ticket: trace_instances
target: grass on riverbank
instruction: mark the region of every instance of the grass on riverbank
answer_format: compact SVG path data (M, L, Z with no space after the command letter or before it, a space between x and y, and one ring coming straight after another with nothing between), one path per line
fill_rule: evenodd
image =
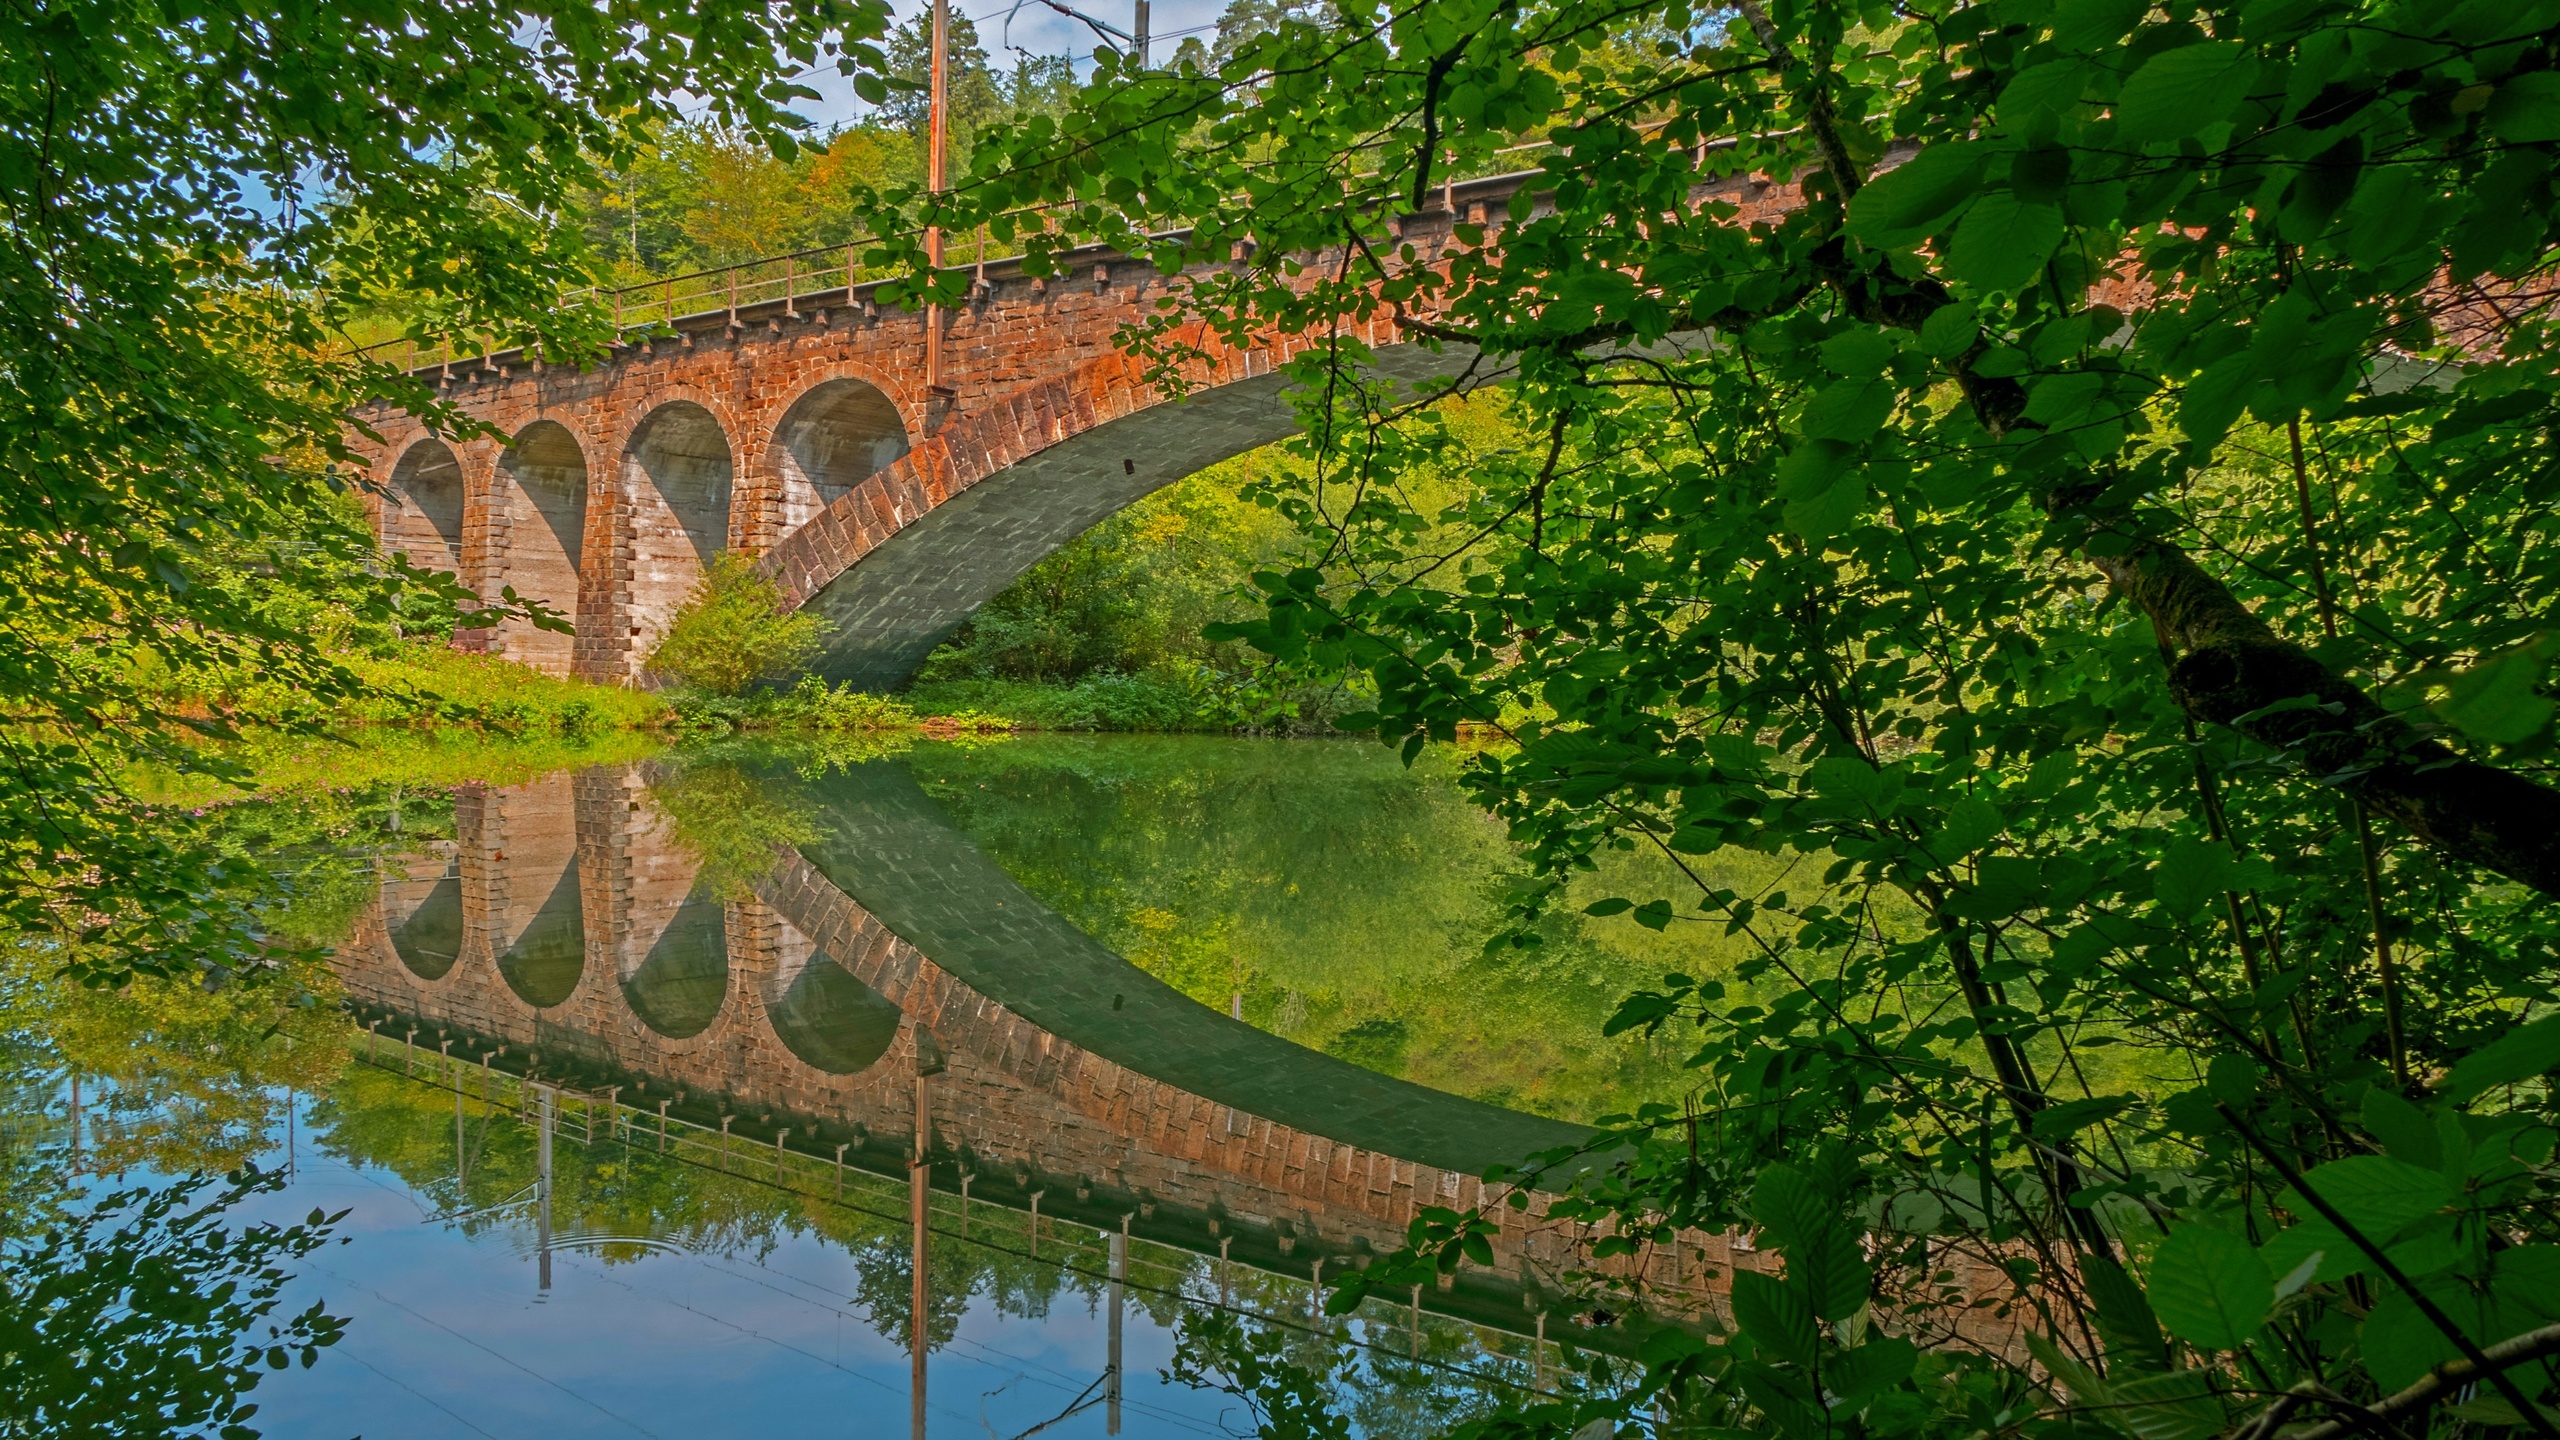
M666 699L646 692L556 678L504 657L455 651L432 639L402 641L374 650L345 650L332 657L360 682L353 699L339 699L260 679L170 694L172 704L218 716L243 730L299 730L385 726L418 729L463 728L504 736L575 736L650 728L664 722L669 709Z

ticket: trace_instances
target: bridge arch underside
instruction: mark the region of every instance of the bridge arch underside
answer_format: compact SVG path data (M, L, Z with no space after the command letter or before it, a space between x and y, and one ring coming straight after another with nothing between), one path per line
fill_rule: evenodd
M905 683L928 656L979 608L1037 564L1119 509L1207 467L1296 434L1301 427L1281 372L1266 373L1198 391L1184 400L1153 405L1084 430L983 478L939 504L851 565L803 603L831 623L826 651L816 667L823 678L869 690L891 690ZM1408 384L1451 377L1464 370L1473 353L1400 344L1379 350L1376 374Z
M465 480L460 461L451 448L438 439L420 439L403 452L389 476L382 523L384 549L405 555L416 568L451 572L460 569L464 534Z
M892 465L911 450L910 440L894 403L879 389L856 378L839 378L819 384L792 404L775 429L773 451L779 510L779 534L788 535L809 522L860 481Z
M652 412L634 432L624 458L624 490L628 511L625 536L630 555L629 597L633 654L646 658L714 558L727 548L735 471L731 448L720 421L698 403L677 400Z
M570 431L555 421L539 421L525 428L499 460L499 503L503 508L503 551L491 560L495 581L574 619L578 616L589 484L584 451ZM497 630L501 653L557 676L571 673L575 637L541 629L522 619L508 619Z

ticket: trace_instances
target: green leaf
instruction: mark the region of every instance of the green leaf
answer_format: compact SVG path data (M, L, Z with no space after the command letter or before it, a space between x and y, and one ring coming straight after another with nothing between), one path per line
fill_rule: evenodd
M2444 1208L2453 1198L2452 1186L2441 1173L2382 1156L2362 1155L2323 1164L2302 1177L2304 1185L2323 1199L2369 1240L2385 1245L2403 1228ZM2298 1214L2315 1214L2308 1202L2289 1193L2284 1207Z
M2386 1393L2399 1390L2415 1382L2437 1365L2459 1357L2459 1348L2397 1286L2384 1286L2360 1329L2358 1351L2366 1370ZM2457 1298L2444 1276L2435 1281L2417 1282L2440 1307ZM2451 1312L2458 1326L2465 1319L2456 1307Z
M1872 377L1863 380L1839 380L1821 390L1806 407L1802 417L1802 432L1811 439L1858 443L1871 438L1891 414L1898 397L1898 389L1888 378Z
M2314 1218L2277 1233L2260 1250L2269 1273L2286 1278L2316 1257L2317 1263L2310 1279L2331 1284L2363 1270L2366 1256L2351 1241L2324 1221Z
M2394 1159L2425 1169L2442 1170L2444 1148L2435 1122L2416 1106L2395 1093L2377 1086L2369 1092L2361 1108L2361 1122Z
M1921 347L1931 356L1943 359L1955 357L1971 346L1980 333L1975 307L1967 302L1951 301L1930 312L1920 329Z
M2224 119L2243 97L2256 72L2256 62L2238 41L2218 41L2187 45L2152 57L2127 80L2114 106L2118 137L2138 144L2190 137Z
M1785 1249L1790 1281L1798 1282L1820 1318L1836 1322L1855 1316L1868 1302L1874 1276L1860 1252L1857 1240L1846 1225L1835 1223Z
M1967 797L1951 807L1947 819L1932 839L1931 847L1941 860L1951 862L1961 859L1997 839L2004 829L2005 821L1997 808L1979 797Z
M2150 1375L2112 1385L2116 1418L2140 1440L2202 1440L2220 1433L2228 1423L2220 1403L2212 1394L2211 1371L2191 1368Z
M1919 1349L1910 1340L1897 1336L1885 1336L1834 1357L1823 1369L1822 1380L1835 1393L1849 1397L1861 1397L1890 1388L1910 1377L1916 1365Z
M1970 144L1933 145L1902 164L1876 175L1851 201L1847 228L1850 234L1873 245L1896 248L1917 242L1973 194L1983 163L1983 151Z
M2489 132L2510 143L2545 143L2560 140L2560 73L2541 69L2514 76L2501 83L2485 109L2483 117Z
M1946 264L1953 277L1987 291L2013 291L2033 282L2063 237L2064 227L2060 209L2050 205L2024 203L2006 191L1994 191L1977 199L1958 224Z
M2560 1068L2560 1015L2553 1015L2516 1029L2456 1063L2444 1091L2447 1100L2455 1104L2464 1104L2490 1088L2536 1078Z
M2061 0L2051 26L2054 42L2069 50L2092 51L2111 46L2133 30L2150 8L2150 0Z
M1736 1326L1767 1353L1802 1366L1813 1366L1819 1354L1818 1328L1814 1312L1806 1297L1791 1285L1755 1270L1736 1269L1732 1276L1731 1305Z
M2546 672L2544 662L2528 648L2520 647L2492 657L2452 678L2449 697L2429 707L2439 716L2474 738L2498 744L2518 744L2548 730L2555 710L2554 702L2537 692Z
M2192 1224L2175 1227L2160 1244L2149 1267L2149 1302L2171 1334L2207 1350L2234 1351L2246 1344L2264 1324L2275 1304L2274 1283L2263 1258L2245 1239L2225 1231Z
M2153 875L2154 899L2169 918L2182 922L2194 921L2208 905L2220 899L2230 884L2236 864L2228 847L2216 842L2183 837L2172 841Z
M2088 85L2092 67L2085 59L2070 58L2046 62L2021 71L2003 88L1995 110L2001 126L2014 132L2027 132L2041 123L2063 115L2080 100Z
M1859 469L1852 463L1853 449L1835 440L1813 439L1798 447L1779 468L1778 494L1785 503L1784 520L1790 531L1810 541L1824 540L1850 527L1867 494Z
M2140 1372L2159 1372L2167 1366L2167 1350L2155 1313L2139 1285L2112 1259L2095 1255L2083 1262L2083 1284L2090 1297L2097 1329L2107 1345L2109 1362Z
M2133 1097L2120 1095L2079 1099L2046 1107L2035 1114L2032 1127L2038 1137L2050 1140L2059 1140L2111 1118L2138 1102Z
M1836 1208L1823 1196L1811 1177L1793 1165L1777 1164L1765 1168L1755 1182L1751 1200L1751 1215L1772 1242L1782 1248L1798 1245L1835 1226Z
M2049 1338L2032 1330L2025 1330L2021 1335L2031 1354L2053 1377L2064 1385L2072 1402L2084 1406L2106 1406L2112 1403L2111 1392L2106 1382L2097 1373L2065 1353Z

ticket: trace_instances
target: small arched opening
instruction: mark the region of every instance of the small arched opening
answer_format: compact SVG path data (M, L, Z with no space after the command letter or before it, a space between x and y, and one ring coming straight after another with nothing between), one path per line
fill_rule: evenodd
M856 1075L878 1061L895 1042L903 1017L901 1009L820 950L813 955L779 1000L767 1008L775 1034L792 1054L815 1069L834 1075Z
M727 940L723 905L708 893L696 892L678 908L636 969L620 982L627 1004L652 1032L667 1039L685 1039L704 1031L716 1018L726 998L728 982Z
M386 897L388 929L393 948L404 966L421 980L438 981L453 968L461 951L464 918L459 860L449 863L443 875L421 884L415 880L396 888L403 893ZM415 899L413 907L404 903Z
M548 897L498 961L498 969L510 989L528 1005L538 1010L561 1005L574 993L583 970L585 951L581 894L577 868L574 862L563 872Z
M512 585L521 596L538 601L574 620L578 612L588 486L585 452L570 431L555 421L538 421L521 432L499 462L499 502L503 507L505 544L493 565L494 584ZM574 652L574 636L540 629L521 618L503 622L498 633L501 652L553 675L569 674Z
M894 404L877 388L859 379L839 378L815 386L791 405L776 428L773 451L779 489L779 536L787 536L809 522L860 481L888 467L910 451L909 437Z
M458 571L461 565L465 487L461 464L449 445L431 438L415 442L395 464L384 499L382 540L385 551L406 555L413 567L429 570Z
M734 471L729 444L715 416L698 404L679 401L655 410L635 431L624 460L631 567L632 647L636 659L646 658L713 558L726 549Z

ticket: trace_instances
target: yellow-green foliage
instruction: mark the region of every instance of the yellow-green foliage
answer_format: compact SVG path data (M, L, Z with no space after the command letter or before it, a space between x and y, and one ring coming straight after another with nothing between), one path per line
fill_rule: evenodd
M456 651L431 639L414 639L367 649L344 648L329 657L354 676L362 688L352 700L333 701L277 680L236 678L216 688L196 683L170 691L171 702L213 712L238 725L279 727L345 725L463 726L515 735L575 735L652 725L664 714L664 702L644 693L553 677L502 657Z
M646 665L652 673L714 695L733 696L760 682L803 667L818 654L827 626L822 618L806 612L787 612L785 595L747 557L731 552L715 558Z
M780 849L815 839L821 834L816 811L787 788L759 784L733 765L715 763L686 767L652 787L653 798L672 823L674 838L702 861L698 882L723 900L744 899L755 881L772 868Z
M109 1173L143 1165L167 1173L229 1170L263 1153L288 1091L308 1093L332 1084L346 1062L346 1028L338 1014L336 977L322 964L306 961L252 985L234 984L211 990L189 979L141 976L115 989L87 988L62 974L62 952L49 941L20 936L0 944L0 1026L43 1040L88 1082L85 1139L93 1166Z

